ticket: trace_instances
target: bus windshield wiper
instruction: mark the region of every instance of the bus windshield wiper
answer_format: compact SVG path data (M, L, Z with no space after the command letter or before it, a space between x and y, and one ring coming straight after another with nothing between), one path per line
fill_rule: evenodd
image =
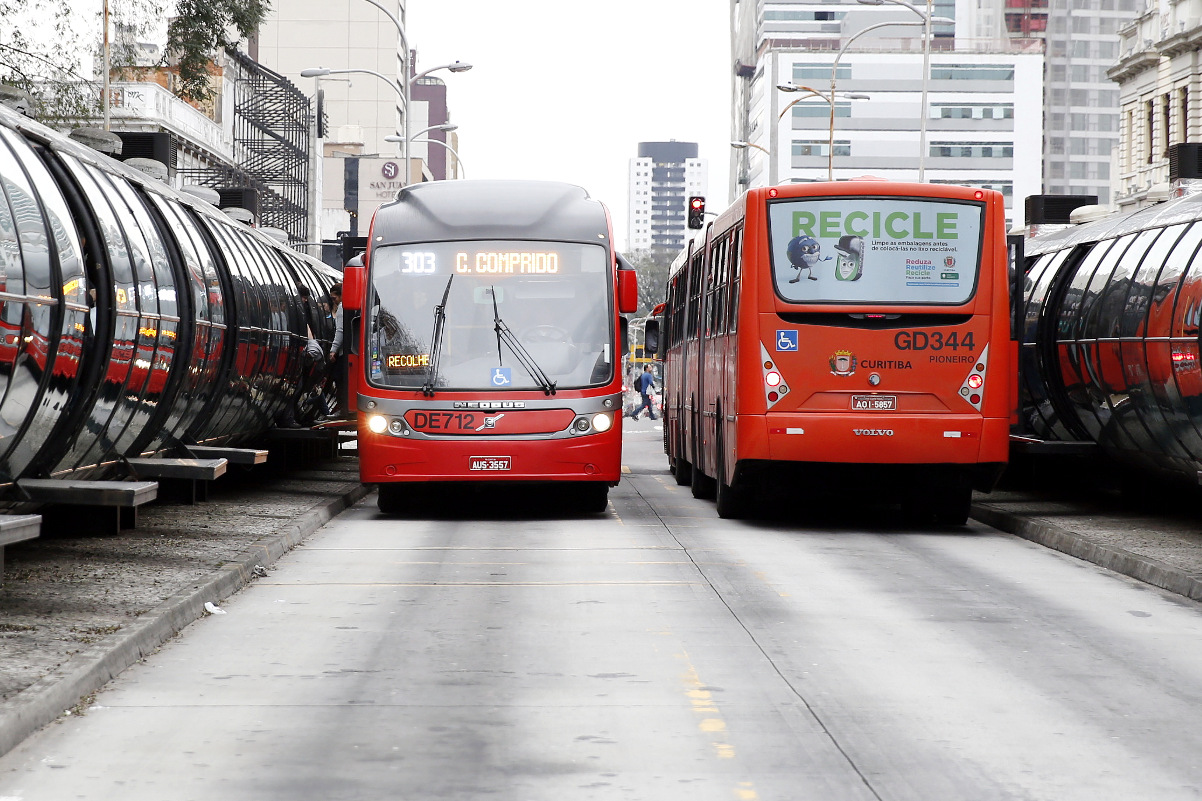
M499 358L503 357L502 343L509 347L523 368L540 386L546 395L556 395L556 385L541 368L530 354L506 325L500 317L496 298L495 287L490 287L494 309L494 328L497 334Z
M434 327L431 342L431 351L427 374L427 379L422 389L423 395L429 397L434 396L438 365L440 357L443 333L445 325L445 309L448 299L452 281L455 275L451 274L445 287L441 302L434 310Z

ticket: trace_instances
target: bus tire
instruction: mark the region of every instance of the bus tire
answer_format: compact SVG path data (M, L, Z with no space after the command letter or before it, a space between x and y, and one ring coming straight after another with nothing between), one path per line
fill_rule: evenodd
M577 488L577 505L583 513L596 514L605 512L608 506L608 494L609 488L607 484L600 482L582 482Z
M746 488L736 479L732 477L732 483L728 485L724 479L725 471L723 451L719 451L719 467L717 471L715 494L716 510L719 517L725 519L740 519L746 516L747 510Z
M379 484L377 503L379 511L385 514L399 514L410 508L409 500L411 495L406 485L402 484Z
M692 465L683 456L669 457L669 467L674 476L676 484L680 486L687 486L691 484L692 476ZM683 454L683 448L679 442L676 449L678 454Z
M957 488L947 490L934 500L931 507L935 523L939 525L950 526L961 526L966 524L971 511L972 488Z
M713 499L716 487L714 479L706 475L697 465L692 465L690 487L692 496L697 499Z
M691 464L682 458L677 457L670 460L670 469L677 485L684 486L691 484Z

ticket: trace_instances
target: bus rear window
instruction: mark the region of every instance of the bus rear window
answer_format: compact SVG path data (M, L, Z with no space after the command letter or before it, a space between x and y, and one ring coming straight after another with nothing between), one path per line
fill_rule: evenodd
M778 296L793 304L862 304L959 305L968 301L975 292L980 262L984 204L899 197L842 197L836 198L780 200L769 204L768 226L773 277Z

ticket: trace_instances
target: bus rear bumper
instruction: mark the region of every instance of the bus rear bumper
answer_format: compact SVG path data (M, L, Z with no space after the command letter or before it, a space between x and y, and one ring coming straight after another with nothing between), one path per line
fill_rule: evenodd
M1005 418L985 418L969 415L888 415L790 414L786 413L752 417L739 416L739 458L771 460L860 464L957 464L1004 463L1008 460L1009 420Z

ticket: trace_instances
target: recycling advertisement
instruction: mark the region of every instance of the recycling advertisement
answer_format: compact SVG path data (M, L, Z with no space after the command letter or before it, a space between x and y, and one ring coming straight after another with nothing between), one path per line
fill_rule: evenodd
M789 199L769 204L769 232L774 280L779 296L791 302L855 303L960 304L970 299L975 291L980 260L984 204L888 197L858 197L827 199Z

